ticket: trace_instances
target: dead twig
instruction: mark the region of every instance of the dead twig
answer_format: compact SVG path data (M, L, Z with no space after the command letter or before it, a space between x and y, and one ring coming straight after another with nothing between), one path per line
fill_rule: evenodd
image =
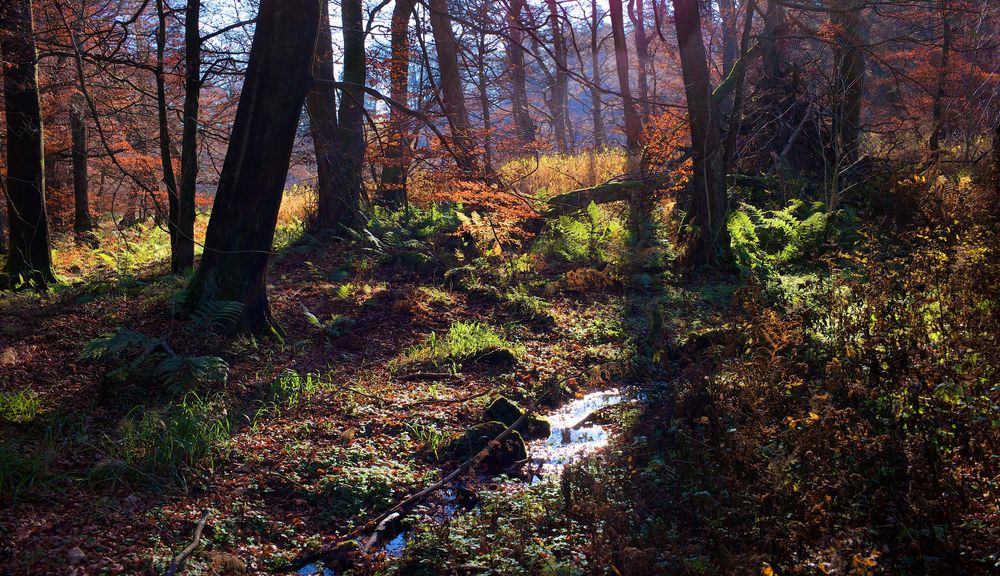
M196 527L193 541L182 551L178 555L174 557L163 576L174 576L183 568L183 564L187 558L198 546L206 523L209 515L209 510L202 510L202 515Z

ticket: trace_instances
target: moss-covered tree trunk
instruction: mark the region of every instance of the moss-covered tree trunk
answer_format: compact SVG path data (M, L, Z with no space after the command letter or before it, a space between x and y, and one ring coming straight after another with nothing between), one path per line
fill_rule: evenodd
M192 304L214 300L238 301L244 305L240 329L264 334L278 328L272 321L266 290L267 273L277 219L298 121L312 78L312 65L319 26L322 0L261 0L246 76L206 236L203 258L189 289Z
M7 135L7 203L10 246L6 266L7 284L11 287L44 287L55 280L51 262L49 229L45 200L43 137L37 77L37 63L31 1L27 0L10 0L0 3L0 52L3 58L4 94Z

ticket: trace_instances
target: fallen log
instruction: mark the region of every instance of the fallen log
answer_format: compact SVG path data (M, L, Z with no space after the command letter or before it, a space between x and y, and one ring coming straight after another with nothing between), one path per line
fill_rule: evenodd
M632 192L642 189L645 184L656 184L652 182L645 182L639 179L623 179L606 182L592 187L579 189L554 196L546 201L548 207L542 212L542 217L547 219L570 214L586 209L591 203L602 204L618 201L626 201Z

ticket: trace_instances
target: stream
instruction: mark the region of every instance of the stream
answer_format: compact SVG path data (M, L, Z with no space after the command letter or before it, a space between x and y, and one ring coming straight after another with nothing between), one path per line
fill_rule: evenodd
M591 417L600 409L623 402L628 398L624 392L617 388L593 392L573 400L544 415L551 425L551 431L548 438L528 442L529 469L533 471L529 484L535 484L550 476L559 476L564 467L589 455L608 444L610 434L602 425L591 421ZM413 511L424 516L435 522L444 522L460 511L455 488L449 488L440 492L430 503L418 507ZM404 553L408 533L404 530L381 547L385 555L392 558L399 557ZM304 576L319 575L334 576L335 572L329 568L321 568L313 563L298 570L297 574Z

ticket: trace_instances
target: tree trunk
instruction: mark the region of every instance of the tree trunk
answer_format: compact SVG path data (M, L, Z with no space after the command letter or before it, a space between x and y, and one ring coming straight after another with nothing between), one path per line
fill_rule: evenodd
M550 108L553 116L553 123L559 152L567 155L570 151L568 121L568 87L567 48L565 39L562 32L562 20L556 0L545 0L549 13L549 23L552 35L555 70L551 92Z
M406 187L407 169L409 165L410 133L409 117L395 107L391 107L388 140L384 153L384 165L381 177L381 187L384 200L390 208L397 209L407 202ZM390 88L390 96L394 101L407 104L409 99L408 87L410 56L409 22L415 7L415 0L397 0L394 5L391 23Z
M619 90L622 96L623 103L626 141L629 155L634 160L641 152L641 134L642 128L640 118L636 110L630 87L628 50L625 37L622 4L622 0L610 0L609 4L615 53L617 73L619 81ZM630 170L635 168L630 163Z
M192 303L216 300L238 301L244 304L239 328L260 334L280 330L272 320L266 291L267 273L280 204L299 118L311 81L311 71L320 20L322 0L261 0L246 74L207 232L203 258L189 289Z
M865 67L861 34L862 25L860 9L860 0L831 0L833 10L830 15L831 22L841 28L834 46L834 59L836 68L834 90L834 107L833 116L836 153L842 160L843 164L849 165L858 159L858 149L861 130L860 120Z
M637 83L639 103L643 122L647 122L650 114L648 79L649 56L648 51L649 41L645 26L645 14L643 0L629 0L629 15L633 23L638 67L637 74Z
M722 74L724 79L732 71L739 55L739 42L736 5L734 0L718 0L722 32ZM720 113L724 116L728 116L732 108L733 97L727 95L720 104Z
M343 220L344 204L338 195L339 189L336 178L339 134L338 129L336 101L336 90L329 82L335 81L333 65L332 40L327 2L323 1L316 52L312 67L315 82L306 99L306 107L317 166L317 212L314 226L320 230L333 228Z
M78 92L72 96L70 111L70 121L72 146L71 151L73 171L74 206L74 232L81 239L93 230L93 223L89 211L88 149L87 144L87 126L85 120L85 105L84 96Z
M949 0L940 0L939 5L941 13L943 39L942 37L941 55L936 90L933 98L932 111L932 122L933 126L928 145L930 156L929 160L931 164L937 163L940 157L940 142L944 121L944 104L948 75L948 71L952 41L952 33L949 15L950 9Z
M163 9L163 0L156 0L156 4L158 23L156 34L156 69L155 73L159 132L159 147L162 170L162 178L167 191L168 199L168 229L171 245L171 270L176 273L181 271L177 265L179 250L179 215L180 205L178 189L174 172L169 131L167 105L165 89L164 56L166 37L166 15Z
M477 57L478 71L477 76L483 127L483 155L484 167L487 173L492 172L492 130L491 107L488 89L487 65L486 61L487 57L486 34L481 29L477 34ZM485 26L487 22L489 5L483 2L479 16L479 22Z
M469 118L464 98L458 64L458 48L451 25L447 0L429 0L429 4L431 26L437 53L444 112L449 122L453 147L452 151L460 170L467 173L474 173L476 169L473 143L471 138Z
M622 0L610 0L609 4L619 86L623 101L626 143L627 143L628 171L635 177L645 180L644 167L640 165L642 150L642 124L631 93L629 74L629 62L624 27ZM650 238L650 230L652 205L649 190L645 186L631 193L629 204L629 227L634 247L644 246Z
M785 146L781 137L781 118L783 114L782 104L784 100L783 83L784 72L782 67L783 53L778 43L780 34L785 24L784 6L773 0L768 0L766 10L764 28L761 34L762 84L761 88L764 109L763 128L765 136L767 153L774 159Z
M728 81L730 76L735 73L734 92L730 107L724 145L722 173L727 175L733 167L737 141L742 125L745 80L748 64L746 60L750 58L750 49L749 44L752 32L754 12L756 8L756 0L747 0L745 8L744 25L740 42L738 59L733 62L733 68L729 70ZM722 108L726 99L724 97L721 103L716 95L715 98L716 105Z
M526 70L524 56L523 40L524 36L521 14L524 6L524 0L510 0L507 18L509 32L508 55L512 81L512 112L518 137L522 144L528 144L534 141L536 136L536 131L534 123L528 111L528 102L526 86Z
M601 78L600 59L599 26L601 19L598 11L597 0L591 0L592 17L591 26L590 52L591 62L591 86L590 90L592 106L593 132L594 148L604 148L606 139L606 133L603 121L603 114L601 97Z
M343 61L344 65L343 76L344 82L358 87L345 89L341 95L338 122L338 168L337 172L338 198L341 206L338 224L350 228L356 228L361 222L360 202L362 191L362 174L366 142L364 130L365 112L365 94L362 88L366 82L366 58L362 0L343 0L341 8L344 52Z
M185 15L185 95L183 105L183 116L181 154L181 180L178 200L177 239L171 259L172 271L176 273L182 273L194 267L194 226L196 214L196 200L198 169L198 131L201 81L201 71L200 0L187 0Z
M672 0L675 13L675 22L691 132L693 170L692 189L692 199L690 203L688 223L693 230L689 239L687 257L689 264L715 262L717 244L725 230L726 193L722 167L721 132L719 114L712 95L712 89L700 22L698 0Z
M7 203L10 246L6 266L8 286L14 288L30 286L41 289L55 280L51 262L49 229L46 208L42 124L37 79L37 62L31 4L30 0L10 0L0 5L0 52L3 56L4 94L7 135Z

